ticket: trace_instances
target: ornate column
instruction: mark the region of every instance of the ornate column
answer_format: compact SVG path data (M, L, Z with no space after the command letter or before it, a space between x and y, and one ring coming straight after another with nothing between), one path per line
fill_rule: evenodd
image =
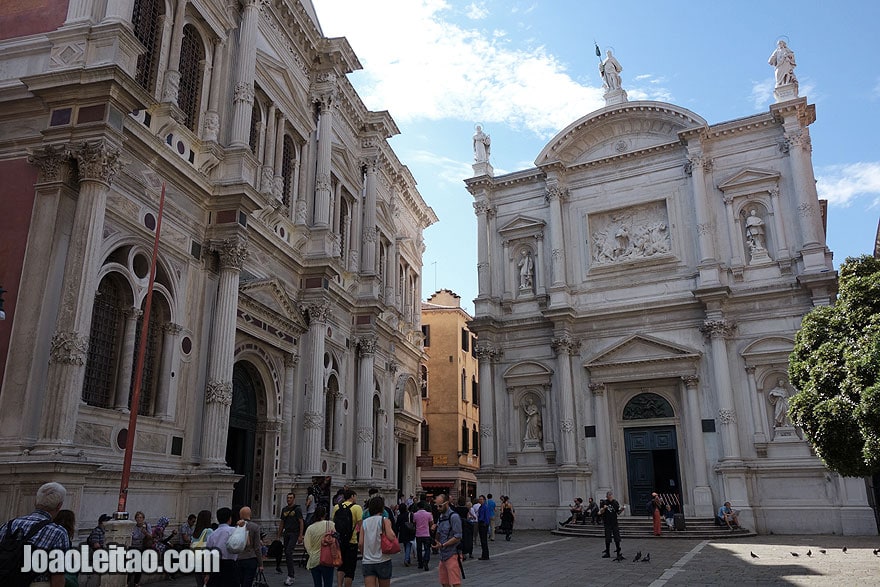
M389 243L388 249L386 253L385 284L385 303L390 306L394 306L396 301L395 299L396 293L395 283L397 271L397 247L396 238L392 236Z
M318 82L325 88L312 99L318 105L319 111L315 192L314 227L319 228L328 228L330 224L331 173L333 109L335 104L336 87L336 75L332 72L326 72L318 76Z
M489 250L488 213L489 205L484 193L482 197L473 203L478 222L477 233L478 260L477 264L478 280L478 297L489 297L491 285L490 280Z
M173 419L176 396L176 390L179 342L179 338L183 328L177 324L169 322L162 326L164 332L161 362L161 371L157 394L154 416L164 419Z
M824 256L825 242L824 233L821 220L821 216L812 168L811 157L812 146L808 127L804 127L794 118L785 121L785 147L788 151L794 188L799 227L803 240L803 249L808 251L804 256L806 270L826 269ZM809 251L821 249L821 254L809 254Z
M746 369L750 398L750 403L752 410L752 416L755 430L754 431L753 442L757 444L766 443L768 438L764 416L762 412L763 395L759 396L755 377L756 367L747 365Z
M739 442L735 404L730 375L727 352L726 339L734 330L735 324L722 318L706 320L701 330L704 334L710 338L712 354L712 369L714 377L714 386L717 394L719 407L718 418L721 426L722 448L722 460L737 460L741 457Z
M377 177L379 165L378 156L370 156L363 160L365 172L365 189L364 210L361 263L361 272L366 275L371 275L375 274L376 254L376 229Z
M132 381L133 364L136 350L137 322L143 313L140 308L132 307L124 310L123 315L125 319L123 330L121 358L117 381L114 405L115 409L128 412L129 408L129 398Z
M284 155L284 151L283 147L285 134L286 123L286 119L283 113L279 110L277 113L277 118L274 148L274 187L273 191L275 199L280 203L284 201L284 179L283 175ZM267 140L267 148L270 143ZM287 204L290 203L288 198Z
M740 230L741 223L734 210L732 197L725 195L723 199L728 219L728 235L731 245L731 265L734 267L740 267L744 265L743 248L743 239Z
M713 516L714 512L711 490L709 486L707 468L708 466L703 438L700 401L699 378L693 375L683 376L682 380L686 387L687 413L687 433L690 439L689 443L691 450L694 475L693 501L696 516L703 517Z
M348 233L348 266L347 268L350 272L357 273L360 267L360 251L362 239L361 230L361 213L362 199L355 197L350 213L350 230ZM387 250L386 253L385 266L382 268L387 281ZM380 291L385 289L385 283L379 283Z
M304 434L302 452L302 465L300 474L306 476L322 474L321 467L322 437L326 415L324 411L324 369L325 335L331 308L327 300L307 304L310 319L309 330L309 347L310 371L306 381L306 409L304 413Z
M44 402L40 433L41 444L72 444L78 407L80 400L88 349L88 341L98 274L101 264L101 247L107 198L112 180L120 168L120 150L103 139L95 142L82 142L73 153L78 163L80 186L62 281L60 306L51 345L46 398Z
M597 460L597 478L598 492L601 496L611 489L611 444L609 420L610 416L607 406L607 400L605 394L606 388L604 383L592 382L588 386L593 395L594 401L594 417L596 424L596 437L598 441Z
M373 438L378 431L373 431L372 411L374 356L377 344L377 337L369 335L358 338L357 348L359 357L358 377L356 429L356 465L355 478L366 485L372 478Z
M206 402L203 425L201 453L204 463L210 467L225 467L225 455L229 416L229 408L232 402L232 378L234 362L234 352L240 272L248 254L247 243L243 238L236 236L225 239L215 247L220 256L220 275L211 341L210 358L205 396Z
M563 200L567 197L567 190L559 184L558 179L548 177L545 196L550 206L551 218L550 228L551 236L551 257L552 287L563 287L566 283L562 205Z
M535 289L537 296L546 293L546 281L544 267L545 262L544 251L544 236L542 232L535 235L536 247L536 251L534 263L535 265Z
M280 463L280 474L285 475L292 475L296 473L294 464L296 459L292 437L294 426L293 418L294 408L295 379L296 369L299 359L299 354L295 353L285 353L283 360L284 368L284 382L282 402L282 417Z
M779 200L779 187L772 187L769 190L777 247L777 254L776 259L781 260L790 258L783 220Z
M170 48L167 61L162 98L162 102L170 102L177 105L180 80L180 74L179 67L181 49L186 7L188 3L187 0L178 0L175 11Z
M713 160L703 154L702 146L699 140L694 140L688 147L688 160L686 166L686 171L691 176L694 196L694 207L697 224L700 279L700 285L718 284L720 278L717 267L717 255L713 235L715 228L707 203L706 173L711 172L713 165Z
M580 341L573 339L569 333L565 332L551 340L551 347L557 356L557 360L560 388L557 407L560 426L560 431L557 462L563 466L571 466L576 465L575 418L571 366L571 356L579 353Z
M262 148L262 155L261 159L263 163L260 180L260 190L268 202L274 198L275 189L274 174L275 148L275 141L277 124L276 117L276 107L274 102L269 104L266 120L266 136Z
M480 462L482 470L491 471L496 466L497 450L497 438L495 432L495 399L494 395L495 383L493 375L493 365L500 360L501 352L495 345L487 341L481 341L477 343L476 352L478 361L480 408Z
M226 48L225 41L219 37L214 39L214 46L212 54L210 85L208 104L208 108L205 117L203 136L204 141L209 142L216 142L218 138L220 126L218 107L224 76L223 61L223 54Z
M234 90L232 135L231 135L230 147L249 148L249 134L252 109L254 98L254 87L255 71L257 31L259 16L259 5L263 0L240 0L243 6L239 33L238 56Z
M487 271L489 278L490 295L494 298L499 299L503 293L504 286L502 280L493 278L492 273L492 259L496 258L497 254L496 243L494 237L497 233L496 228L496 220L497 210L495 206L489 206L486 211L487 231L486 239L487 243L487 254L488 266Z

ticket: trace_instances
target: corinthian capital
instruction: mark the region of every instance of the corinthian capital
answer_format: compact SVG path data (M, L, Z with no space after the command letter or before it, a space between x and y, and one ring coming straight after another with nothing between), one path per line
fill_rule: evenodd
M475 348L475 353L479 361L489 360L495 362L499 359L502 354L500 350L492 344L487 342L478 342Z
M489 206L488 202L484 200L480 200L473 203L473 205L475 212L478 216L484 214L488 213Z
M103 141L91 142L83 142L74 150L73 155L77 161L80 181L92 180L102 182L109 185L121 167L120 149Z
M369 355L373 355L377 349L378 339L376 336L363 336L358 339L357 345L358 351L361 356Z
M310 323L326 324L329 320L331 308L329 301L321 300L321 301L309 303L305 305L305 309L308 311Z
M565 334L551 340L551 349L557 354L567 353L570 355L575 355L579 353L581 343L579 340L572 338L569 334Z
M703 334L712 338L719 337L726 337L733 333L736 326L734 322L722 319L718 320L706 320L700 329Z
M60 182L69 182L71 175L71 153L68 145L48 145L42 148L34 149L28 156L28 162L38 167L40 172L39 183Z
M221 268L241 270L244 262L248 256L247 242L240 238L235 237L225 239L220 243L217 249L220 259Z
M545 198L548 202L556 200L564 201L568 196L568 189L559 184L555 179L547 182L545 194Z
M592 382L588 386L593 395L603 395L605 392L605 384L600 382Z

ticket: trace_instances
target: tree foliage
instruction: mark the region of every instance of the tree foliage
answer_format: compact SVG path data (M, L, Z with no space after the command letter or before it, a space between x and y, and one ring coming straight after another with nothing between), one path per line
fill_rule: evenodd
M838 297L835 305L816 308L804 317L789 363L789 379L800 392L791 399L789 414L793 422L803 430L808 440L828 467L844 476L866 476L880 472L880 259L863 256L858 258L848 258L840 268Z

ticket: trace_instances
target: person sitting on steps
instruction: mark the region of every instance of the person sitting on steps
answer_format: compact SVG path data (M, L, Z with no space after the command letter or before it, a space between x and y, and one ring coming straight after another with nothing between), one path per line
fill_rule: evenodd
M571 515L567 520L561 523L562 526L565 526L574 523L578 520L583 520L583 501L581 497L576 497L573 502L570 506L570 511Z

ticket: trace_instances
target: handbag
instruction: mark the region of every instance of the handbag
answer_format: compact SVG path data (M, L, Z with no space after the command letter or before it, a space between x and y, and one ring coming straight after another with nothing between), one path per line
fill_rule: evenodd
M226 547L229 552L235 554L241 554L247 548L247 537L248 539L247 531L245 526L237 526L230 534L227 540Z
M258 570L251 587L269 587L269 584L267 580L263 571L262 570Z
M326 522L326 530L321 540L319 564L323 566L334 567L338 567L342 565L342 557L338 541L334 533L330 528L329 522Z
M381 552L384 554L391 555L396 554L401 552L401 549L399 541L395 539L393 540L387 537L384 531L384 517L380 522L379 527L381 546Z

